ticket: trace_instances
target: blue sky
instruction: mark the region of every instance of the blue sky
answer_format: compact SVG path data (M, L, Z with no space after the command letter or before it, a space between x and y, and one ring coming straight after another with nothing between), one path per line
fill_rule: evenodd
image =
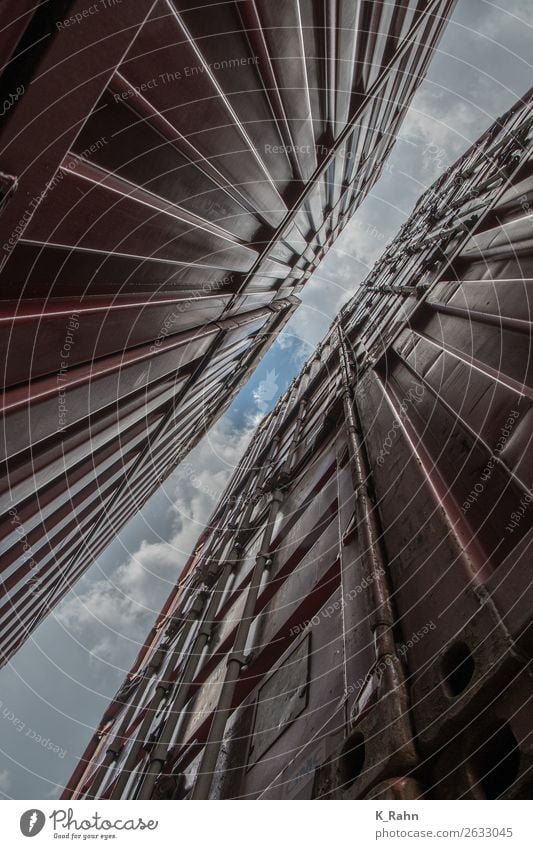
M109 547L6 668L0 671L0 795L9 798L55 798L62 783L67 779L109 701L128 670L145 636L249 440L255 423L269 409L319 341L341 306L351 295L410 212L418 196L478 135L531 85L530 51L533 8L527 0L492 3L482 0L460 0L425 80L414 100L390 160L380 180L301 294L303 303L225 415Z

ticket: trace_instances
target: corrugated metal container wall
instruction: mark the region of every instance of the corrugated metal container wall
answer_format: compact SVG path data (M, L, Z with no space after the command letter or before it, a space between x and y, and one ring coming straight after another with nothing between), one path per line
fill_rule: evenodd
M8 63L0 80L2 102L9 104L0 133L2 228L0 346L3 356L3 542L0 658L4 663L224 409L294 310L300 290L379 175L407 106L423 75L453 4L447 0L324 4L317 2L151 2L93 4L54 0L31 14L28 4L6 4L2 19L19 22L2 30Z

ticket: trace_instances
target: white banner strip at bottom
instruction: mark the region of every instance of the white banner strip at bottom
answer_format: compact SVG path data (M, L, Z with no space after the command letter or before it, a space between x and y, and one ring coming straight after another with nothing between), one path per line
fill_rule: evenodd
M531 849L533 841L529 801L422 801L418 802L328 801L236 801L218 802L156 801L152 802L122 801L9 801L1 802L2 845L8 847L28 846L30 840L35 839L34 848L63 845L67 842L97 846L110 845L119 849L134 847L167 847L181 844L192 848L271 849L301 847L366 849L371 846L420 848L431 847L500 847Z

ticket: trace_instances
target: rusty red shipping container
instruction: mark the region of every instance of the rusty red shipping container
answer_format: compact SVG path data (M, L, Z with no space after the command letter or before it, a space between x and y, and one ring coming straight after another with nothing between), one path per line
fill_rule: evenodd
M497 121L421 198L411 216L296 379L261 424L126 681L105 714L64 793L64 798L377 798L381 799L529 797L533 780L530 658L533 645L530 542L533 538L531 320L533 161L533 93L529 93Z
M89 7L77 0L32 4L10 0L2 5L2 44L6 60L0 81L4 117L0 135L1 264L0 342L3 364L3 392L0 659L4 663L221 413L295 309L301 289L375 181L452 8L450 0L324 4L312 1L275 3L265 0L216 3L152 0Z

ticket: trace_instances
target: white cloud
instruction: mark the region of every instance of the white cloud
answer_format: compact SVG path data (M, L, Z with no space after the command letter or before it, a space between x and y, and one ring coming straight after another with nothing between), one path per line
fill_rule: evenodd
M450 101L426 90L418 97L401 130L400 137L412 143L417 148L409 153L416 157L424 178L422 189L435 180L470 144L475 135L474 128L478 117L470 105L465 102Z

